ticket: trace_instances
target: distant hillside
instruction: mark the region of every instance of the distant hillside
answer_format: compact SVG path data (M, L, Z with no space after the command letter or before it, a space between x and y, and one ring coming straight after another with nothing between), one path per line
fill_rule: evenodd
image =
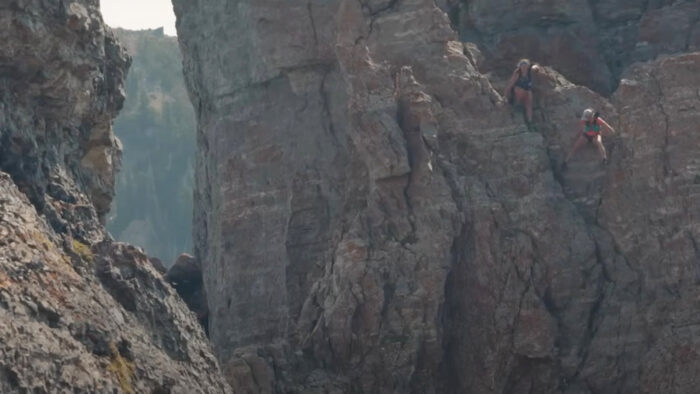
M182 74L181 57L176 38L163 35L162 29L138 31L115 29L117 36L133 58L133 63L128 75L126 86L127 98L123 109L114 124L114 131L123 143L123 164L117 180L116 194L107 228L117 239L144 247L151 255L161 258L165 264L171 264L178 253L191 251L191 222L193 175L193 161L195 150L195 122L194 113L185 88Z

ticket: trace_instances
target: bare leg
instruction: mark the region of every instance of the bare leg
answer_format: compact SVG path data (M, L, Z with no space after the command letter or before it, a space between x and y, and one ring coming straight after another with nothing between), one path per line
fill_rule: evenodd
M533 96L532 91L527 91L524 95L524 104L526 111L526 118L529 123L532 123L533 111Z
M579 135L574 144L571 150L567 156L564 162L564 163L568 163L570 159L586 142L586 138L583 134L579 134Z
M607 157L605 148L602 142L602 137L603 136L599 135L595 138L594 142L603 160L607 160Z
M515 96L515 102L516 104L525 105L525 101L526 99L525 94L526 92L521 88L517 86L513 88L514 98Z
M516 102L524 107L526 114L526 120L531 124L532 114L532 93L523 89L519 87L515 87L514 90Z

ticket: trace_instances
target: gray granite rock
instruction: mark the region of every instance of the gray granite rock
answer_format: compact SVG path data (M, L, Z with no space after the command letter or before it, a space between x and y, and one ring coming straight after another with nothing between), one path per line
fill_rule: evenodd
M37 213L25 196L19 192L7 174L0 173L0 302L0 391L4 393L45 392L125 392L219 393L227 390L200 326L177 294L151 265L146 255L132 246L105 241L91 247L75 239L63 238L54 232Z
M111 241L102 224L114 192L114 179L120 159L120 145L111 131L111 123L123 100L123 81L130 60L101 19L98 1L11 0L0 3L0 393L213 393L230 392L195 316L140 249Z
M188 306L196 315L202 326L206 329L208 322L208 309L206 295L203 286L201 265L197 259L190 255L186 254L181 254L176 261L167 272L165 279L172 285Z
M697 384L697 330L691 319L698 295L694 277L698 259L696 183L699 178L697 127L700 60L697 54L679 55L626 68L620 86L610 100L565 78L569 72L549 69L536 77L535 123L528 128L500 96L504 82L495 69L493 47L460 43L445 9L456 5L450 1L174 1L186 77L199 120L194 252L201 262L210 311L210 339L226 376L237 393L345 393L561 393L693 391ZM480 28L498 31L539 20L572 39L558 42L532 31L550 57L576 63L581 49L598 46L597 37L571 48L580 26L593 18L589 2L555 2L547 8L530 2L525 15L517 15L503 2L468 2L483 17ZM605 141L612 157L604 168L592 149L583 149L564 173L559 167L570 146L583 108L597 107L619 132ZM583 67L571 78L605 92L615 73L603 68ZM646 14L633 2L591 2L620 11L614 21Z
M502 0L452 0L440 5L451 14L453 23L463 40L479 43L487 59L482 70L499 74L510 73L519 58L528 57L555 68L573 82L584 85L605 95L609 95L616 89L619 79L625 68L636 62L653 60L661 55L679 53L697 49L697 31L700 25L700 4L695 1L646 1L642 0L562 1L552 1L544 2L531 0L514 2Z

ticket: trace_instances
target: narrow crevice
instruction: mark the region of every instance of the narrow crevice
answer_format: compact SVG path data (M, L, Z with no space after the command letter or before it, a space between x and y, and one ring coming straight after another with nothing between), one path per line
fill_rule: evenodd
M330 101L328 95L326 91L326 85L327 79L333 70L333 67L328 67L324 71L321 82L319 88L319 94L322 100L322 112L324 120L327 124L327 128L337 145L338 146L342 146L338 138L333 121L330 106Z
M510 336L510 340L511 352L515 352L516 345L515 341L515 337L517 333L520 324L520 320L522 312L523 304L525 300L527 294L530 290L533 285L532 282L532 277L526 278L522 277L516 265L515 269L516 275L520 281L524 284L524 288L520 293L517 311L513 316L513 320L511 323ZM515 265L515 262L512 263Z
M660 82L658 78L657 71L652 71L650 74L656 88L657 92L656 96L658 97L656 104L664 119L664 144L662 148L662 152L663 170L664 176L674 175L670 162L670 155L668 151L670 135L670 118L666 111L664 106L665 96Z
M391 0L382 6L374 9L364 0L358 0L362 8L367 14L370 18L369 29L367 35L367 40L371 35L374 28L374 24L377 18L383 13L389 11L393 9L397 6L400 0ZM363 38L361 36L356 43Z
M693 235L690 231L686 231L688 232L686 233L690 240L694 250L696 257L698 257L700 260L700 247L697 241Z
M307 6L307 10L309 17L311 27L313 32L314 42L316 47L318 47L319 42L315 20L313 16L312 3L308 1Z
M693 35L694 30L700 21L700 10L699 8L693 20L690 24L687 35L685 40L684 51L687 52L690 50L690 46Z
M695 262L696 260L695 266L699 269L696 273L696 282L700 282L700 244L699 246L698 242L691 231L686 229L685 233L689 240L692 246L695 256Z
M406 218L411 228L410 234L400 240L398 240L401 245L411 244L417 242L417 227L415 222L413 205L411 201L412 197L410 192L413 181L414 172L413 164L411 158L412 155L409 149L407 149L410 172L405 175L406 181L402 191L404 200L408 213L407 218Z
M439 369L441 373L441 380L445 386L443 391L451 393L459 391L461 371L457 370L458 363L455 359L458 353L455 332L459 329L455 326L460 312L459 297L458 298L461 277L464 269L461 265L466 264L466 248L471 237L469 224L465 222L461 224L460 232L454 237L450 250L451 262L446 277L443 290L444 297L439 309L440 313L439 320L442 329L441 338L443 357L442 365Z
M602 306L606 298L607 287L610 282L606 276L601 274L597 283L596 293L599 295L594 302L589 312L585 330L579 351L580 359L574 374L569 380L574 382L579 377L588 359L590 352L590 345L595 337L602 320L598 316ZM595 255L597 263L604 269L605 265L602 258L597 242L595 243Z

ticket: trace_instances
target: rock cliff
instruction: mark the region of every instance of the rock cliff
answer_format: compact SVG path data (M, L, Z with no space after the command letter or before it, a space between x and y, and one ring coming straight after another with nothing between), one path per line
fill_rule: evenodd
M700 53L682 53L696 48L698 3L678 1L521 2L515 10L506 1L460 2L420 0L200 1L174 0L186 79L198 118L194 240L208 298L210 339L233 390L244 393L530 393L693 392L698 383L700 327L694 317L699 298L700 180L697 129L700 119ZM536 78L535 126L529 129L499 95L516 57L531 56L552 67ZM591 148L583 150L564 173L559 167L573 140L582 109L591 106L598 108L618 132L606 141L612 161L604 168ZM660 20L688 20L666 27ZM524 41L523 31L536 39Z
M0 393L96 392L142 392L165 393L226 392L226 386L197 320L139 249L112 241L102 226L114 193L115 177L122 147L112 133L111 122L124 100L123 83L130 60L109 29L103 25L97 0L61 1L10 0L0 3Z
M570 80L607 95L615 89L622 73L632 63L651 60L659 55L700 50L700 5L697 1L677 0L655 0L539 1L529 0L514 2L506 0L441 0L441 6L450 14L453 25L463 40L477 43L484 56L482 71L509 71L521 56L527 55L554 67Z

